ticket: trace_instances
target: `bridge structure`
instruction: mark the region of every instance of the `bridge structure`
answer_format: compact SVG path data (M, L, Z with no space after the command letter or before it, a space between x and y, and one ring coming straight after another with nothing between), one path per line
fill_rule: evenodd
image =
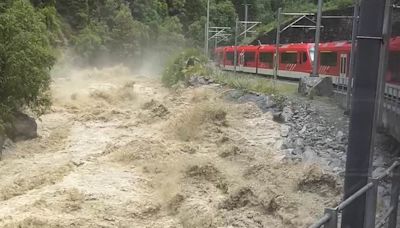
M379 227L396 228L400 227L398 219L398 209L400 189L400 160L396 161L383 175L376 177L372 176L372 168L376 131L380 128L385 129L400 141L400 123L400 107L400 87L385 84L385 78L389 64L389 43L392 31L392 20L393 0L376 1L372 0L362 0L360 5L356 4L354 14L358 20L354 20L353 27L358 28L353 34L353 46L352 51L354 59L350 68L354 68L349 77L344 76L340 78L336 92L345 102L350 115L349 142L347 153L344 187L344 197L342 202L334 208L326 208L324 216L309 228L335 228L339 227L348 228L374 228ZM385 208L381 216L377 219L377 210L378 187L380 183L388 179L391 183L391 196L389 208ZM358 5L360 10L360 17L356 15Z

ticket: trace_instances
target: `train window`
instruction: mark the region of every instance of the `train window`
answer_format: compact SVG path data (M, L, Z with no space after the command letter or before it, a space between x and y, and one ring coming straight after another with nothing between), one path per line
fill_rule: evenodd
M391 81L396 82L400 82L400 52L392 52L389 54L388 67L391 74Z
M260 53L260 62L267 63L268 63L272 64L273 62L273 53Z
M302 63L306 63L308 59L307 53L305 52L303 52L302 59Z
M296 64L297 62L297 53L282 53L281 58L281 62L284 64Z
M226 55L226 59L230 61L233 61L234 59L234 53L232 52L227 52Z
M245 63L251 61L255 61L255 52L245 52L244 55L244 61Z
M337 52L322 52L320 55L320 65L327 66L336 66L337 64Z

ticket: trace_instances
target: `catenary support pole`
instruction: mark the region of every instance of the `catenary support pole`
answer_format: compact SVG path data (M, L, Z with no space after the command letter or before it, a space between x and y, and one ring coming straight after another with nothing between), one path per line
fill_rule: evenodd
M237 17L235 27L235 32L234 47L234 71L235 75L237 71L237 44L238 40L237 42L238 36L238 27L239 21Z
M375 0L362 0L360 7L359 34L357 37L357 49L354 85L352 100L352 104L351 119L349 133L349 143L347 153L344 190L345 200L358 190L367 184L372 164L373 147L371 142L375 131L376 112L375 114L378 77L380 55L380 51L382 47L382 40L383 17L385 9L385 1ZM342 228L358 228L364 227L364 222L366 201L366 197L364 194L343 210L342 219ZM363 80L356 80L360 76Z
M207 13L205 33L206 34L205 37L205 54L208 59L209 55L208 56L209 49L209 28L210 12L210 0L207 0Z
M277 14L277 28L275 45L275 50L274 67L274 72L273 70L274 76L274 86L276 85L277 75L278 77L279 63L279 55L280 37L280 26L281 20L280 22L281 16L281 14L282 8L279 8Z
M318 68L319 58L318 60L319 55L319 51L320 35L321 26L322 14L323 0L318 0L317 19L316 29L315 36L315 42L314 51L315 49L314 55L314 59L312 72L312 76L317 77L318 77Z
M380 54L379 76L377 96L377 100L376 109L377 113L376 114L378 129L379 129L381 123L383 107L384 90L386 85L385 80L385 76L387 72L388 65L389 51L389 45L392 29L392 22L393 0L385 0L386 2L384 15L383 36L383 42Z
M244 21L245 21L244 25L245 29L244 27L245 31L244 29L245 32L244 35L244 39L248 38L247 37L247 30L248 24L247 26L248 18L248 9L249 3L248 5L246 0L244 5L245 7L245 17Z
M361 0L355 0L354 3L353 23L352 28L352 36L351 47L350 62L348 78L347 86L346 103L346 110L348 114L350 111L352 87L352 83L354 76L355 61L356 51L356 38L358 30L359 12L359 1Z

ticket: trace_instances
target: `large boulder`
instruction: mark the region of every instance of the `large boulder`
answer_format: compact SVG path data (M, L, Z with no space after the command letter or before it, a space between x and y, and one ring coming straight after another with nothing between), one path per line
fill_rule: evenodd
M21 112L15 112L12 117L10 123L6 124L5 131L8 137L15 142L17 141L21 141L35 138L38 136L37 131L37 124L34 118L31 117Z
M310 96L312 98L314 95L319 96L333 96L334 92L333 91L333 86L332 79L328 77L302 77L299 82L298 91L301 94L306 96Z

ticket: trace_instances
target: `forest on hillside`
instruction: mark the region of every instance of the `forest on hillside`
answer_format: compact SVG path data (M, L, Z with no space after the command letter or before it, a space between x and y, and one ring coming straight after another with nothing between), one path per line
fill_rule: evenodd
M90 65L100 65L118 63L141 63L147 53L155 53L165 59L170 55L187 47L199 48L203 46L207 0L1 0L0 6L0 115L3 120L7 118L7 114L26 106L39 115L44 112L51 102L48 93L50 81L50 71L60 55L61 51L67 49L72 50L76 56L76 64L81 66ZM233 28L237 17L243 21L244 3L250 4L249 11L249 20L259 21L265 24L273 23L278 8L283 7L286 11L295 10L315 10L316 0L211 0L210 15L210 26L229 26ZM325 7L340 7L351 4L352 0L325 0Z

